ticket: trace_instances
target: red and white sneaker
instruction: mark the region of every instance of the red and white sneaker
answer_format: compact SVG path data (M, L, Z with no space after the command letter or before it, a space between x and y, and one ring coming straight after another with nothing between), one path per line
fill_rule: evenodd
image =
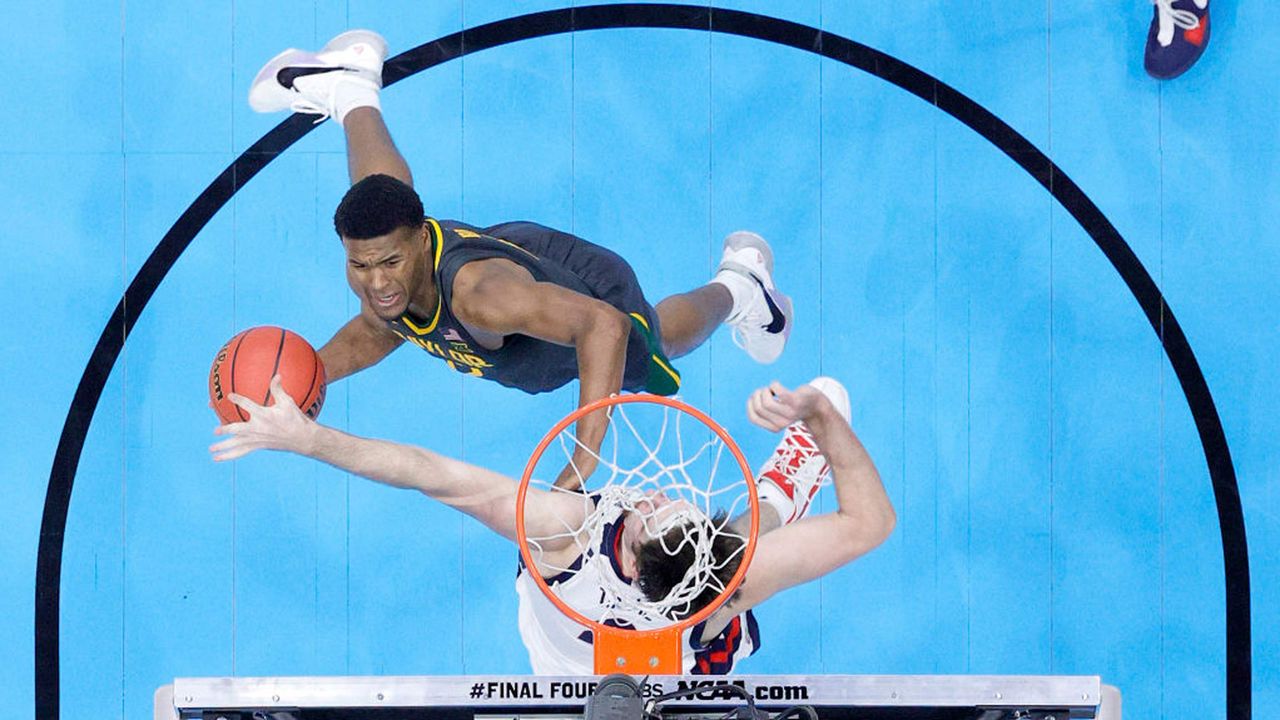
M806 516L818 491L830 476L829 464L819 450L811 432L803 423L797 422L784 429L782 440L757 474L757 491L760 502L770 505L775 509L782 524L788 524ZM847 390L837 381L828 377L819 377L808 383L825 394L847 423L852 415Z

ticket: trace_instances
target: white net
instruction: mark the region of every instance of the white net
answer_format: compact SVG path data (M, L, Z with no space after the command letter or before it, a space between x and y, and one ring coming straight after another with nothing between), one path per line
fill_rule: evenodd
M537 477L555 477L579 447L571 425L560 433L537 464L529 490L564 494L581 504L572 521L561 518L556 531L526 538L531 554L545 575L557 576L552 590L577 611L597 622L640 629L663 627L693 614L724 591L742 559L750 530L749 504L752 485L721 438L695 415L655 402L633 402L614 406L595 470L584 484L585 491L567 491ZM588 575L592 591L558 592L575 585L570 579L584 580ZM635 577L627 577L633 559L642 569ZM563 552L566 545L577 552Z

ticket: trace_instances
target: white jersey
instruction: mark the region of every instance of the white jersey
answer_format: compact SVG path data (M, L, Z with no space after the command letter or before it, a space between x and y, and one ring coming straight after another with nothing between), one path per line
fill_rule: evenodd
M594 675L592 632L563 613L547 598L521 561L515 584L519 600L519 627L534 673L542 675ZM546 579L547 583L560 598L588 617L603 617L605 612L603 583L611 579L622 580L620 592L628 592L639 598L640 590L623 579L618 557L622 532L621 507L606 522L601 541L576 559L568 571ZM696 642L702 626L698 625L687 630L682 637L683 669L685 674L724 674L731 671L736 660L749 656L759 647L758 626L750 610L735 617L716 637L703 646ZM640 629L649 629L669 625L668 621L633 613L608 623Z

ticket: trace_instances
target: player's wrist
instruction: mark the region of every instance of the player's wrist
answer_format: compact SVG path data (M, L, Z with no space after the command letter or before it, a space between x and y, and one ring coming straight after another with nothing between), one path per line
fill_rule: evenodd
M829 398L820 392L814 389L814 396L811 400L812 404L807 414L801 420L812 429L814 425L823 426L833 421L838 420L843 421L842 417Z
M334 430L304 417L301 425L293 434L290 450L298 454L318 459L323 453L325 449L333 449L337 447L338 433Z

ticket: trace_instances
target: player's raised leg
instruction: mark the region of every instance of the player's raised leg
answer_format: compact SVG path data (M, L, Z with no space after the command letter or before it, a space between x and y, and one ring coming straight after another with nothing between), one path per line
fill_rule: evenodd
M299 112L334 118L343 127L346 138L350 179L354 183L372 174L387 174L412 185L412 178L407 164L395 146L381 115L380 97L382 68L387 52L387 44L379 34L366 30L351 30L338 35L317 52L288 49L269 61L259 72L251 86L249 97L251 107L258 112L273 112L288 109Z
M728 289L723 284L709 283L691 291L667 297L658 303L655 309L658 314L662 335L663 352L671 359L682 357L700 346L725 319L733 308L733 299Z
M662 331L663 351L671 358L681 357L702 344L722 322L731 325L735 343L759 363L772 363L780 356L793 325L792 301L777 289L772 279L773 257L768 243L756 233L739 231L730 234L724 241L724 251L716 274L710 283L695 290L666 298L656 306Z
M770 456L757 471L755 480L760 506L760 535L803 518L809 514L813 500L822 486L830 480L830 465L822 454L812 433L803 422L795 422L784 429L783 436ZM842 384L830 377L818 377L808 383L826 396L846 423L851 420L851 405L847 391ZM733 520L735 530L744 533L749 530L750 517L745 514Z

